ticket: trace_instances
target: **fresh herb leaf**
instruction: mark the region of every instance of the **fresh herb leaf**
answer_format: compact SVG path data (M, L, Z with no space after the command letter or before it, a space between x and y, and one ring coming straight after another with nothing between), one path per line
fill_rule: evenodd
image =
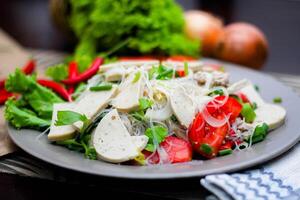
M211 154L213 150L212 146L208 144L205 143L200 146L200 150L206 154Z
M260 142L264 140L268 132L269 128L267 124L266 123L262 123L264 124L258 125L256 126L254 130L253 135L246 138L245 141L249 143L251 140L252 144Z
M139 104L140 110L145 110L149 108L153 105L153 101L149 99L145 98L140 98L139 100Z
M159 67L155 67L153 66L149 72L149 78L150 80L156 78L154 79L161 80L168 80L172 78L174 71L173 69L170 69L162 65L157 66Z
M91 90L89 91L104 91L111 90L113 86L112 84L106 83L102 83L102 84L88 88Z
M186 62L184 62L184 76L187 76L189 73L188 63Z
M144 111L140 110L141 111L135 111L129 114L131 115L131 116L135 118L135 119L139 121L146 122L147 121L147 117L146 119Z
M145 149L148 151L152 152L155 151L155 145L156 143L159 144L164 141L167 135L168 135L168 131L165 127L161 126L154 126L147 129L146 128L145 135L149 138L148 143Z
M76 112L72 111L58 111L57 114L57 120L55 122L55 126L59 126L68 125L72 124L78 121L83 121L81 122L85 123L89 120L88 119L86 116Z
M139 71L137 72L136 72L133 80L132 81L133 84L139 81L139 80L141 76L141 72Z
M244 103L242 108L241 115L244 117L246 122L248 123L252 123L256 117L256 115L253 108L252 107L250 103Z
M213 91L208 94L209 96L220 95L224 95L224 91L221 89L217 89Z
M66 64L62 63L59 64L55 65L54 65L47 68L45 74L49 77L55 81L59 82L60 81L66 79L68 76L68 66Z
M282 98L280 97L275 97L274 99L273 97L273 102L276 103L282 103Z

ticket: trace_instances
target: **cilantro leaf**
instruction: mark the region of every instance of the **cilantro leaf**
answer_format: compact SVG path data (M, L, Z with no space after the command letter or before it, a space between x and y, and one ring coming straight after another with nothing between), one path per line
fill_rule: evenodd
M168 135L168 131L165 127L161 126L154 126L150 128L149 128L145 131L145 135L149 138L148 143L145 149L148 151L152 152L155 151L155 145L156 143L159 144L164 141L167 135Z
M153 105L153 101L149 99L145 98L140 98L139 100L139 104L140 110L145 110L149 108Z
M89 120L88 119L86 116L76 112L70 111L58 111L57 114L57 120L55 122L55 126L59 126L68 125L72 124L78 121L81 121L85 123Z

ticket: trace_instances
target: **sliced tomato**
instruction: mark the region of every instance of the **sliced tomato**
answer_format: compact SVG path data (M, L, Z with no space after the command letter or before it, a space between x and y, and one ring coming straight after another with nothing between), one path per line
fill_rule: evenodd
M244 93L240 92L239 94L238 92L238 95L243 102L244 103L250 103L251 104L250 100L248 98Z
M218 111L218 112L222 112L226 115L230 115L230 123L233 123L239 115L242 109L242 105L234 98L232 97L228 97L228 99L225 104L219 107L217 102L219 101L223 101L225 97L226 96L218 96L214 98L215 101L213 101L209 102L206 107L207 109L210 114L213 114Z
M160 146L166 153L168 157L167 159L168 159L170 163L178 163L191 161L192 157L192 148L189 142L185 140L178 138L174 136L169 136L165 138L165 139L160 145ZM155 164L159 163L160 159L159 155L156 151L153 155L153 152L143 151L145 158L149 158L148 161L151 164Z

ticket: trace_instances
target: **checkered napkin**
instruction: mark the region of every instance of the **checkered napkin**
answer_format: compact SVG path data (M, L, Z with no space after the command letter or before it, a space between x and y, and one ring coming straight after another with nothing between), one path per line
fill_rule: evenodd
M279 158L260 168L247 171L241 173L225 174L216 174L207 176L200 181L203 186L217 196L220 200L275 200L279 199L290 200L300 200L300 144L297 144L290 152Z

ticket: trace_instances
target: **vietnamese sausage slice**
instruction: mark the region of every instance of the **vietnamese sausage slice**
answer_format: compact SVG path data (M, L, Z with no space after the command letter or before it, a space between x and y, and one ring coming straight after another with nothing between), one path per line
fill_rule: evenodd
M131 136L133 142L140 152L141 151L146 147L146 146L148 142L148 137L144 135L139 135L141 136Z
M112 105L120 111L124 112L128 112L139 109L139 99L142 97L143 93L144 86L145 84L144 79L141 74L139 78L139 79L135 81L135 78L137 73L142 73L139 71L135 71L135 72L130 74L125 80L123 84L124 85L119 86L119 93L112 101Z
M98 113L107 106L110 100L116 95L117 91L117 87L113 86L111 90L103 91L96 91L98 92L92 91L87 91L83 97L77 102L75 112L77 112L83 114L89 119L91 119ZM84 124L80 121L77 122L73 124L76 128L80 130L83 125Z
M256 103L258 107L259 107L265 104L265 102L260 95L256 90L253 84L250 84L246 86L241 89L240 92L241 92L246 95L250 102L252 103Z
M93 133L92 139L92 143L97 153L99 159L110 162L114 163L118 163L130 160L134 158L139 155L139 150L133 140L120 118L120 117L116 109L114 109L104 116L104 118L100 122Z
M57 119L57 112L60 111L66 110L73 111L75 110L75 104L73 103L57 103L53 105L52 121L51 122L50 131L48 135L48 139L51 141L57 141L69 139L73 137L75 133L75 129L72 125L56 126L55 127L55 123Z
M283 124L286 116L286 110L282 107L278 105L272 104L267 104L267 103L259 107L255 110L256 116L255 122L262 123L260 122L265 122L269 127L270 130L274 129L278 127Z
M174 114L180 123L187 128L188 128L191 123L193 120L196 113L196 105L184 91L182 88L178 87L176 87L170 94L170 96L171 106Z

